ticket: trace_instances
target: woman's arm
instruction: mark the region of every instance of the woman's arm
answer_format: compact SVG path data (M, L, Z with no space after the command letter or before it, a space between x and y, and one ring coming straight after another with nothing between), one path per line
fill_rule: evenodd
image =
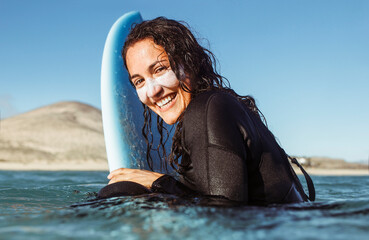
M109 184L110 184L123 181L129 181L137 183L142 185L150 189L153 183L153 182L159 178L165 174L163 174L146 170L134 169L124 168L120 168L111 172L106 178L110 179Z
M153 192L161 193L174 194L181 196L188 196L197 195L196 192L188 188L180 182L175 179L169 175L159 173L146 170L121 168L111 172L107 178L110 179L109 185L114 183L123 182L127 182L127 181L139 184L149 189ZM128 186L125 184L121 184L117 189L119 191L126 192L128 189L119 189L119 188Z

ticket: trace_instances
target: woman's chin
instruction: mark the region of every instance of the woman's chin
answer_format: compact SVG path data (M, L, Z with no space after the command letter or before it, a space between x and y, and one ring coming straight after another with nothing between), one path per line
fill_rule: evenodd
M169 117L164 117L163 119L166 124L171 125L175 124L177 122L177 118Z

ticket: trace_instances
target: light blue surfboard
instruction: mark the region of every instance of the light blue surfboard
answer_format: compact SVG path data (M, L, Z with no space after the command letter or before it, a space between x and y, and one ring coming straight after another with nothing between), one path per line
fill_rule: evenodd
M125 69L121 53L125 40L132 26L133 25L142 22L142 18L139 12L130 12L125 14L116 21L111 28L106 40L102 59L101 80L101 98L103 126L108 162L110 171L120 168L133 168L148 169L146 162L146 143L142 135L141 130L144 122L143 113L143 107L137 96L135 89L132 87L129 81L128 73ZM156 115L152 114L153 125L152 126L153 134L157 136L156 121ZM160 158L153 156L154 164L154 169L160 166ZM171 135L167 145L168 152L171 143Z

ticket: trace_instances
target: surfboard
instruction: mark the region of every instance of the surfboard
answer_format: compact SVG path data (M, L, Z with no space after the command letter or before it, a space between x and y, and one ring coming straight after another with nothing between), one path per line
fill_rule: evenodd
M149 170L146 160L146 143L142 135L141 130L144 122L143 113L143 107L137 96L136 92L130 83L128 73L125 69L121 53L125 40L130 30L133 25L142 22L142 18L139 12L134 11L125 14L118 19L112 26L109 32L106 40L102 59L101 76L101 102L103 127L108 163L110 172L119 168L136 168ZM156 125L156 114L151 115L153 120L152 129L154 137L158 135ZM153 157L154 165L154 169L160 167L160 159L154 155ZM167 141L167 146L171 146L171 141Z
M133 24L142 22L142 18L139 12L130 12L125 14L114 23L109 32L105 43L102 61L101 74L101 102L103 127L109 170L112 171L119 168L135 168L140 167L135 159L141 159L145 156L144 147L141 137L136 134L140 131L140 127L143 123L142 116L143 107L134 92L129 80L128 73L125 69L121 53L125 40Z

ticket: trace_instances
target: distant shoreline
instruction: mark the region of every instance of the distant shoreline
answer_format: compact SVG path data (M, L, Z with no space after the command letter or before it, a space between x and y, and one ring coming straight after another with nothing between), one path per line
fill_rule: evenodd
M82 160L84 161L78 161L72 162L68 161L62 162L49 162L43 161L27 163L13 162L14 163L4 162L0 162L0 171L104 171L108 172L108 162L92 161ZM369 176L369 168L355 169L334 169L312 168L305 168L309 175L324 176ZM299 175L303 174L299 169L295 169L295 172Z
M358 169L332 169L312 168L305 168L305 170L309 175L316 176L369 176L369 170L368 168ZM299 169L295 169L295 172L299 175L303 174L302 173Z
M49 162L43 161L28 163L23 163L15 162L11 163L7 162L0 162L0 171L104 171L109 172L108 166L107 162L88 161L84 160L83 161L69 162L71 161L59 162L55 162L51 163Z
M86 104L70 101L57 103L39 108L1 121L0 156L0 170L21 171L101 171L108 172L107 156L102 123L101 110ZM343 159L314 156L308 157L294 156L305 168L310 175L352 176L369 176L369 172L368 165L364 164L347 162ZM296 174L301 174L300 170L296 169Z

